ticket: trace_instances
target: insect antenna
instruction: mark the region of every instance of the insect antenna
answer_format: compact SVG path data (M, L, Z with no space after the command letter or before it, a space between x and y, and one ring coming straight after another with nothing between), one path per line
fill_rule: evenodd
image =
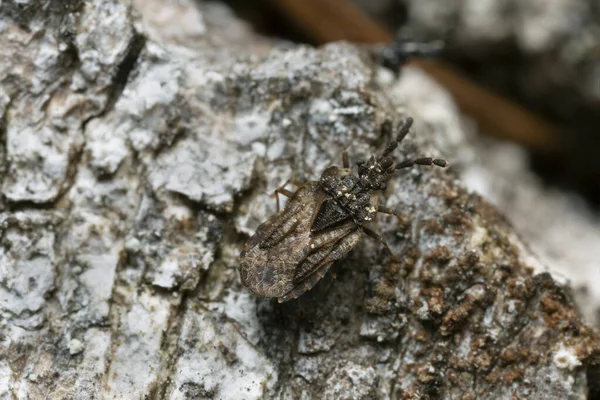
M389 155L396 149L399 144L406 136L409 132L414 122L412 118L408 117L402 125L395 141L389 143L383 152L380 158L380 162L385 169L388 169L392 163ZM411 167L415 165L422 165L429 166L433 165L444 168L450 165L446 160L428 157L422 157L397 163L394 168L397 170Z
M387 157L391 153L395 150L400 142L405 138L414 122L412 118L408 117L403 123L401 127L400 126L400 131L395 141L390 142L383 152L381 158Z
M414 121L412 117L408 117L401 127L398 135L396 139L396 143L400 143L406 136L409 132L411 127L412 127Z
M433 165L441 167L446 167L450 164L442 159L425 157L408 160L401 162L396 162L391 154L398 146L401 141L405 138L413 124L413 119L409 117L402 123L395 141L390 142L379 156L371 156L368 161L362 160L357 160L358 172L362 186L371 188L373 190L385 190L387 187L387 182L392 176L396 170L410 167L414 165Z
M433 165L441 167L446 167L450 165L446 160L442 159L436 159L428 157L420 158L411 160L407 160L395 165L395 169L397 170L411 167L414 165L425 165L429 166Z

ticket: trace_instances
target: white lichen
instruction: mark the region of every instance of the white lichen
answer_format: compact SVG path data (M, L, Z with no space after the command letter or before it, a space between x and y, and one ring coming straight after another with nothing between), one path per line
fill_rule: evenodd
M77 339L72 339L69 343L69 352L71 355L75 355L80 353L84 350L85 346L83 342Z
M581 366L581 362L577 356L575 349L568 347L564 346L562 343L559 348L555 353L553 357L553 361L556 366L561 369L566 369L571 371L580 366Z

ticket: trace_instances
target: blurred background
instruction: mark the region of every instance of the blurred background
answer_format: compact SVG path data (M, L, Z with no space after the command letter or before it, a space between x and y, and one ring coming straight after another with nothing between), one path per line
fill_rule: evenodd
M596 209L600 204L600 2L595 0L224 0L241 18L246 20L258 31L268 36L315 45L342 39L366 43L388 42L398 30L408 31L417 40L444 40L446 47L438 61L420 66L451 92L466 116L476 120L479 134L492 136L517 143L528 151L530 164L546 183L578 192Z
M316 45L338 40L374 44L391 42L398 32L406 33L418 41L443 40L446 46L438 58L430 60L410 59L410 66L422 71L449 92L461 111L461 129L471 138L467 155L453 165L467 186L483 195L504 212L544 265L557 277L565 277L570 283L579 306L588 320L600 328L600 286L593 282L600 282L600 0L222 0L257 31L273 39ZM431 85L424 84L423 92L432 89Z

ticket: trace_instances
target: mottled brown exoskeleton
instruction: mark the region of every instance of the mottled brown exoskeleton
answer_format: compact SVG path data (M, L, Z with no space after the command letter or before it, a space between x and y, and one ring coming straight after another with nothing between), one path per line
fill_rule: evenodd
M327 272L334 261L344 258L350 250L356 246L364 234L381 242L393 258L393 256L386 242L366 225L376 217L377 212L396 215L394 211L379 205L377 191L385 190L388 182L396 170L418 165L433 165L444 167L449 164L443 159L421 158L395 163L391 154L407 134L413 121L409 117L401 128L396 140L389 143L380 156L371 156L368 161L357 161L358 175L354 175L349 165L347 151L342 152L343 167L330 166L322 174L320 180L305 183L294 193L284 189L285 185L276 190L276 195L281 194L289 197L286 206L258 227L256 233L248 239L240 256L240 273L243 284L259 296L276 297L281 302L296 298L313 287Z

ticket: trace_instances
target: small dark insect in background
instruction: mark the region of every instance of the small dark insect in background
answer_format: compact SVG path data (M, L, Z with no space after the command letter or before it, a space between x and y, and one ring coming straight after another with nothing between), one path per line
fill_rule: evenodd
M332 166L325 169L319 181L313 181L300 185L295 194L285 189L286 183L274 192L290 198L283 210L279 210L265 222L258 227L254 235L248 239L240 256L240 273L243 284L259 296L276 297L281 302L296 298L312 288L327 272L334 261L344 258L350 250L358 244L364 234L382 243L392 258L395 258L384 239L366 226L379 212L394 215L399 215L394 211L379 205L377 191L385 190L389 180L397 170L418 165L434 165L445 168L448 164L444 159L419 158L396 163L391 154L408 133L413 122L412 118L406 118L395 141L390 142L380 156L370 156L368 161L357 161L358 175L354 175L349 163L347 150L342 153L343 167Z

